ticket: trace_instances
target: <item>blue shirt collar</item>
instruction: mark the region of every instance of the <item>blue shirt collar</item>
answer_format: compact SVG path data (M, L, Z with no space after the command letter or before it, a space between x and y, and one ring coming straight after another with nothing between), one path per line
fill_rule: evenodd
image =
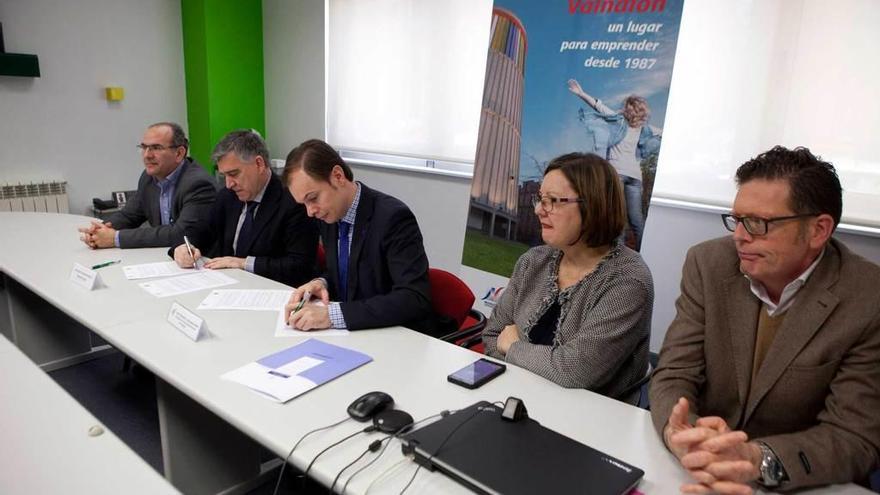
M185 157L172 172L164 179L160 180L153 178L155 184L162 188L172 184L175 186L181 174L181 171L186 160Z

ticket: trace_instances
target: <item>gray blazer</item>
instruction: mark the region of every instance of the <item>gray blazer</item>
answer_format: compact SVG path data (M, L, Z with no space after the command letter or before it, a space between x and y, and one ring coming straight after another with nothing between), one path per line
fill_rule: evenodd
M171 206L171 225L162 225L159 204L160 191L153 178L142 172L138 184L137 195L133 200L129 200L121 211L112 214L105 220L112 223L113 228L119 230L119 243L121 248L166 247L175 246L182 242L184 233L201 222L208 222L212 205L216 195L215 181L211 177L197 162L187 156L182 165ZM149 227L138 228L145 222L149 223Z
M489 320L483 334L487 354L525 368L564 387L588 389L633 404L638 401L638 391L622 396L624 391L644 376L648 367L648 352L653 301L653 284L650 272L639 254L624 246L617 245L590 275L561 292L557 282L561 251L548 246L541 246L531 249L520 257L509 282ZM552 345L530 344L529 333L554 300L559 300L561 309L557 331ZM512 345L503 357L496 348L497 338L505 326L514 323L518 326L520 340Z
M880 461L880 293L880 267L850 252L845 246L832 238L820 263L796 296L760 368L754 389L750 389L757 323L762 304L750 291L749 282L739 271L739 262L731 236L698 244L689 250L684 267L676 316L667 333L650 386L651 412L656 429L661 434L677 398L686 396L697 416L721 416L731 428L745 431L751 440L758 439L769 445L781 461L791 480L782 489L864 480Z

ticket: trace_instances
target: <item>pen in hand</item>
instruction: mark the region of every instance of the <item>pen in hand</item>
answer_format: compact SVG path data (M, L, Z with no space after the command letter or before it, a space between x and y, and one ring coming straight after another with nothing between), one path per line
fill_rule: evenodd
M303 297L291 313L295 313L302 309L303 306L309 301L311 297L311 293L310 291L306 291L303 296Z
M194 256L192 245L190 243L187 236L185 234L183 238L186 245L188 252L190 256L193 261L193 268L195 269L199 269L198 264Z
M108 261L104 262L91 266L91 269L94 270L109 266L116 264L121 263L122 260L110 260L112 261Z

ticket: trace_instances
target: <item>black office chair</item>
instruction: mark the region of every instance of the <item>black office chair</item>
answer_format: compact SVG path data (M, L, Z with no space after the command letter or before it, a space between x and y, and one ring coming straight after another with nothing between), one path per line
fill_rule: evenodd
M648 410L650 410L650 406L648 392L651 377L654 369L656 368L659 357L657 353L649 352L649 366L645 375L639 380L628 387L621 393L621 397L626 397L628 396L637 390L639 390L639 396L638 407Z

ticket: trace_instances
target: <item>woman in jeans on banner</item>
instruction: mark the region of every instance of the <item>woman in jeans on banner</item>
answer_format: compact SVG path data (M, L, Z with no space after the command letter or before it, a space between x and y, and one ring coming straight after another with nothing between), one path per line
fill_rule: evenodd
M614 111L595 98L584 91L576 80L571 79L567 82L569 90L589 105L591 110L580 109L580 117L593 144L587 149L606 158L616 169L624 186L628 222L634 236L636 250L639 250L645 223L642 207L642 180L641 161L659 150L662 131L655 127L647 125L650 114L650 109L644 97L629 95L625 100L621 111Z
M648 369L649 338L653 299L653 284L650 272L640 255L618 242L625 223L624 199L618 175L607 161L594 154L572 153L553 159L546 169L540 191L533 200L545 245L532 248L520 257L506 289L492 313L482 336L487 354L521 366L564 387L588 389L633 404L638 403L639 393L631 387L643 377Z

